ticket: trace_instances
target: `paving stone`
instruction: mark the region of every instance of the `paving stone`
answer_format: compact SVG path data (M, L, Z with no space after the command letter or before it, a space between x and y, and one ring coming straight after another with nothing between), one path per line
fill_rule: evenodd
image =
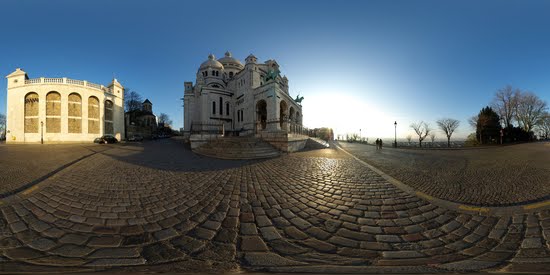
M67 257L81 258L89 254L94 250L90 248L85 246L81 246L70 244L67 244L60 246L49 252L52 254Z
M278 231L275 227L269 226L271 227L264 227L260 228L260 232L261 232L263 238L268 241L280 239L282 238Z
M308 237L307 235L297 228L293 226L289 226L284 229L285 234L286 234L291 238L295 239L300 240L304 239Z
M382 255L384 258L397 259L416 258L420 258L425 256L425 255L417 251L384 251L383 250Z
M258 233L258 231L255 223L241 223L240 226L240 231L242 235L257 235Z
M53 241L49 239L45 238L37 238L28 244L30 247L40 251L47 251L55 247L57 244Z
M335 252L337 248L336 246L330 243L323 241L318 240L313 238L309 238L309 239L302 241L303 244L321 252Z
M300 262L285 258L273 253L263 252L249 252L245 253L243 257L247 264L251 266L290 266L305 265L305 263Z
M350 239L342 237L336 236L334 236L330 238L329 237L328 242L338 246L351 247L359 247L359 244L360 242Z
M139 257L140 255L137 250L136 248L102 248L95 251L90 255L87 257L92 258L132 258Z
M268 249L266 245L260 237L256 236L243 236L241 240L241 250L244 251L268 251Z
M275 240L268 243L270 247L272 247L274 251L284 255L292 255L304 253L308 251L308 250L300 246L298 246L289 242L288 241L279 239L280 240Z
M130 266L141 265L145 264L145 259L141 258L130 258L132 259L125 258L122 258L118 259L97 259L90 262L85 265L85 266L94 267L103 267L122 266Z
M5 250L4 253L5 256L11 259L21 260L22 259L31 259L41 257L45 255L39 251L29 248L25 247L21 247L19 248L14 248Z
M153 234L156 239L160 241L165 240L178 236L178 234L175 230L171 228L167 228L156 232Z
M93 247L116 247L120 245L122 240L123 239L119 236L111 235L106 235L102 236L95 236L91 238L87 245Z

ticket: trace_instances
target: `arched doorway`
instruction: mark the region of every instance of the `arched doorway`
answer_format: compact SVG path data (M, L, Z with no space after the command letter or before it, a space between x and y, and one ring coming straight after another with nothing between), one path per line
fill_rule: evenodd
M260 130L264 130L266 129L267 119L267 105L265 100L259 100L256 105L257 121L258 129Z
M288 120L290 124L290 130L291 132L295 132L295 125L294 121L295 117L295 111L294 107L290 107L289 112L289 118Z
M281 101L280 104L280 110L279 114L280 126L281 130L287 130L286 127L287 111L288 106L286 102L285 101Z

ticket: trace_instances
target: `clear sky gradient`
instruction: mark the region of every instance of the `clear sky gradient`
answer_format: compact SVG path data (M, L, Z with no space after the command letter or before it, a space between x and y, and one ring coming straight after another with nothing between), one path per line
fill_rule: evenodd
M412 121L425 120L433 126L438 118L449 117L462 120L456 137L464 137L472 131L467 124L467 119L489 104L496 90L508 84L534 92L550 104L550 1L213 1L22 1L1 1L0 72L4 77L20 66L32 77L66 77L85 80L106 85L114 76L125 86L151 100L156 114L163 112L170 116L176 129L182 126L181 100L184 81L195 81L197 69L210 52L221 58L227 49L242 61L251 52L262 62L268 59L276 59L289 80L291 96L303 95L304 124L309 127L329 126L341 133L362 131L364 137L394 137L393 121L398 121L397 136L403 138L411 131L409 126ZM6 92L0 94L0 113L6 113ZM2 78L0 85L6 88L6 80Z

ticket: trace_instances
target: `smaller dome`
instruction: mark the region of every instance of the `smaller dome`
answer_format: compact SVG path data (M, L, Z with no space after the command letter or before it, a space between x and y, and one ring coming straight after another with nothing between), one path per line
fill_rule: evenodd
M208 57L208 60L202 63L200 67L200 69L204 69L209 67L219 69L223 69L223 67L222 63L221 63L214 58L216 57L212 54L211 53Z
M224 54L226 55L222 58L218 59L218 61L222 63L224 66L231 65L241 68L243 67L243 64L237 59L232 57L232 54L228 51Z

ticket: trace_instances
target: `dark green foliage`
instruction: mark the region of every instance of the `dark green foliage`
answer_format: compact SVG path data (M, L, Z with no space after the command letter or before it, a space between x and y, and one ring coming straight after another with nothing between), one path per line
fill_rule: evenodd
M525 142L533 140L534 136L533 137L533 132L527 132L523 129L520 127L507 126L509 127L504 128L503 131L504 135L503 137L503 141L504 143Z
M500 116L490 107L488 106L483 108L480 112L477 117L476 130L476 136L478 141L482 144L500 143L500 129L501 131Z

